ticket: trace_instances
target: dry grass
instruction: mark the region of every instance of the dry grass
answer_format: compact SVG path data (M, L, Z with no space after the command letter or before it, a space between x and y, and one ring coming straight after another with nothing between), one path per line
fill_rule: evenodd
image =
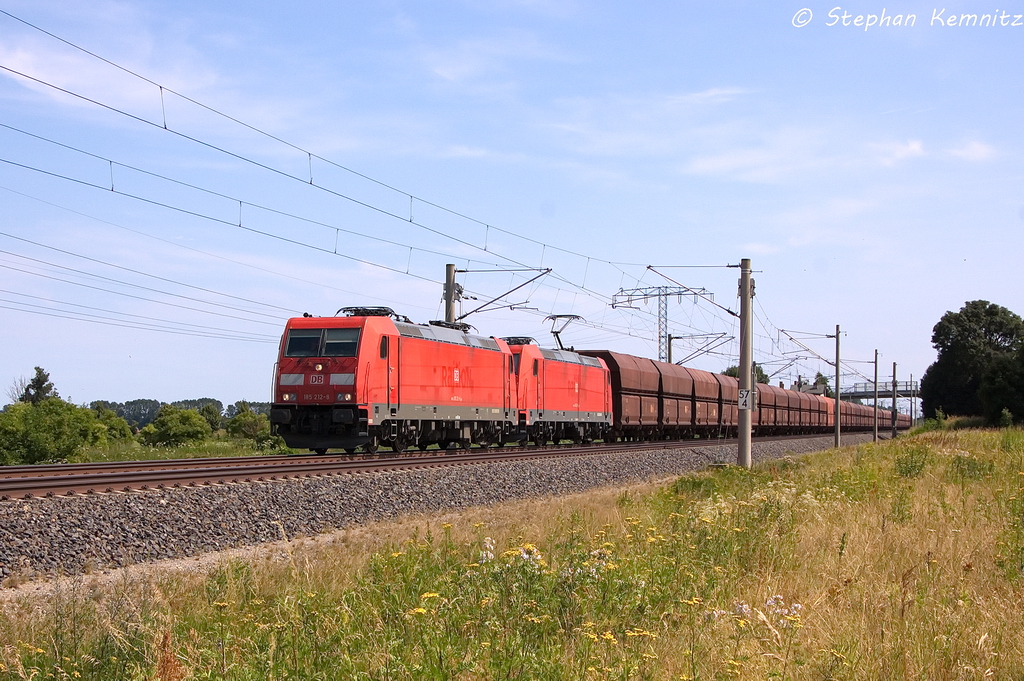
M420 517L283 543L269 549L223 559L210 570L125 572L116 583L69 581L44 599L24 597L8 603L0 622L0 679L46 678L153 679L379 678L712 679L930 679L1021 678L1024 674L1024 638L1018 633L1024 563L1024 431L935 431L887 444L860 446L767 465L752 472L728 469L684 477L675 482L510 504L444 516Z

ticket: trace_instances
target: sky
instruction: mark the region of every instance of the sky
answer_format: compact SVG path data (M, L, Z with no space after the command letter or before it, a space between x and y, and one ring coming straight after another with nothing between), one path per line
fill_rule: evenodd
M623 300L629 290L701 291L666 299L674 360L717 372L738 362L737 263L750 257L756 282L754 357L777 382L831 372L836 324L842 328L843 385L870 380L877 349L880 380L919 378L932 361L931 328L944 313L981 298L1024 314L1019 262L1023 241L1024 2L863 3L766 2L585 2L573 0L347 1L327 3L0 0L0 385L6 388L43 366L62 396L77 403L155 399L267 400L284 320L305 313L329 317L345 306L387 306L419 323L441 318L445 263L456 263L467 296L458 310L481 336L527 335L553 346L549 315L579 315L561 334L566 345L658 357L658 301Z

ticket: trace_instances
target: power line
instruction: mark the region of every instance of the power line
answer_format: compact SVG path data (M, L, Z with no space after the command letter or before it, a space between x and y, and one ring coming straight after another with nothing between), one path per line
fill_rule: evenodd
M0 232L0 236L3 236L46 249L60 253L142 276L212 294L236 300L292 313L294 310L264 302L249 299L229 294L144 272L55 247L4 232Z
M85 309L135 319L152 321L162 323L158 325L145 325L165 329L175 329L176 327L162 326L166 324L172 324L181 327L190 327L207 333L215 331L219 331L236 336L272 342L279 340L279 336L268 334L257 334L222 328L151 317L64 301L57 300L8 290L0 290L0 294L7 294L55 304ZM14 300L0 298L3 302L47 309L54 309ZM62 310L57 311L109 319L114 318Z
M0 9L1 13L72 48L101 61L108 65L158 88L162 101L163 93L168 93L267 138L284 145L306 156L311 162L314 158L318 160L408 198L478 225L488 230L492 229L528 242L582 258L597 260L612 265L635 266L644 266L639 263L618 262L594 258L585 254L524 236L514 231L508 230L423 198L322 156L204 103L157 82L147 77L6 11ZM164 121L162 126L143 119L137 119L175 133ZM309 184L314 184L311 171Z
M166 301L162 301L104 288L84 283L31 271L8 265L0 264L5 269L65 283L130 298L207 314L236 319L253 323L263 324L275 326L280 326L280 322L267 322L260 320L255 320L219 312L186 306ZM202 303L212 305L217 305L206 301L192 299ZM26 257L4 251L0 251L0 253L6 253L24 258ZM84 272L72 270L88 276L97 276ZM64 269L72 269L57 265L52 265ZM158 291L156 291L168 295L176 295ZM188 298L184 296L176 296L180 297ZM30 258L25 259L35 260Z
M268 269L238 260L185 245L172 240L162 238L146 232L128 227L55 203L0 185L0 189L79 216L151 239L159 242L226 262L284 278L333 290L353 295L363 295L322 282L309 280L289 274ZM400 302L384 298L375 298L379 300L396 303Z
M178 330L148 328L140 325L100 319L88 319L76 316L68 316L77 313L62 314L0 305L0 309L5 309L43 316L80 321L118 327L156 331L163 333L237 341L268 343L277 343L278 339L272 340L234 336L227 336L212 334L206 334L184 330Z

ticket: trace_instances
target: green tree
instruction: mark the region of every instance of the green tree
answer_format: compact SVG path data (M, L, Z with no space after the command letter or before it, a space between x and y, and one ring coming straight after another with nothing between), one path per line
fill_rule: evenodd
M138 399L126 402L114 408L115 412L136 428L141 428L151 423L157 416L162 406L161 402L157 400L143 399Z
M1024 347L1012 355L998 357L993 360L982 377L978 393L982 411L987 421L993 425L1004 425L1007 414L1014 422L1020 422L1024 417Z
M212 401L202 405L198 410L201 416L210 424L212 431L216 432L223 426L223 416L219 401Z
M117 413L111 409L103 407L97 408L89 406L95 413L97 422L105 428L104 434L107 439L124 440L131 438L133 434L132 428L126 420L117 415Z
M764 371L760 365L754 364L754 370L756 383L765 384L770 384L770 378ZM720 373L723 375L735 378L739 378L739 367L736 365L732 365Z
M98 423L92 410L71 404L52 396L35 404L27 401L8 406L0 415L0 459L9 464L32 464L65 460L76 454L87 445L102 441L105 427Z
M160 410L156 418L141 430L139 435L143 443L153 445L177 446L190 442L202 441L208 438L212 432L210 425L205 418L196 411L191 409L184 409L170 405L164 405Z
M979 394L983 378L991 368L1006 366L1001 360L1012 357L1019 349L1024 338L1024 320L1010 310L984 300L968 301L958 312L946 312L933 329L932 342L938 353L937 359L927 370L921 380L921 394L923 411L926 418L934 418L937 408L948 414L963 415L982 415L985 410Z
M834 390L831 388L829 378L820 372L817 372L814 382L815 385L824 385L824 396L831 398L835 397Z
M269 424L269 420L264 414L258 414L250 409L244 402L241 409L231 419L227 421L226 428L229 435L236 437L243 437L251 439L255 439L261 430L265 430L269 433L270 428Z
M37 366L35 369L35 375L28 383L19 399L19 401L37 405L44 400L48 398L59 398L59 395L50 381L48 372Z

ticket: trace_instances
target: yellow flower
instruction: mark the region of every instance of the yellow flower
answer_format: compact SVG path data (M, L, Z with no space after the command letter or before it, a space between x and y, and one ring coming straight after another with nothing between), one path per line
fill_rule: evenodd
M437 598L439 595L438 593L428 592L427 593L423 593L421 596L421 600L424 600L433 598Z
M392 558L396 558L401 556L404 555L404 552L399 552L401 551L397 552L393 552L391 555Z
M473 523L473 527L478 529L484 527L486 523L482 522L475 522L477 523ZM491 645L488 642L487 645Z
M451 523L443 523L441 527L446 530L449 529L450 529L453 527Z
M609 631L607 631L602 634L600 638L609 641L614 645L617 645L618 642L614 635Z
M417 607L406 612L407 616L413 616L419 614L426 614L427 610L421 607Z

